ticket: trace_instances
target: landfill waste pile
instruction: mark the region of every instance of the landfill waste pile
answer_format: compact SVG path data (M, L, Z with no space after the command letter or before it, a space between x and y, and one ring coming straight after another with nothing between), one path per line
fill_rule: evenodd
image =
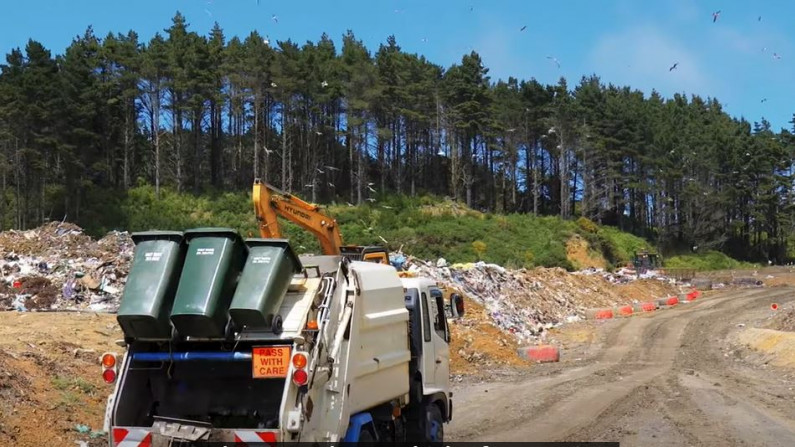
M134 246L129 234L125 232L112 232L97 241L86 235L80 227L66 222L52 222L35 229L24 231L11 230L0 233L0 310L32 311L63 310L85 310L115 312L118 308L122 290L128 274Z
M436 264L409 258L405 263L409 272L429 276L437 281L458 289L485 308L496 326L506 332L513 334L519 342L534 341L544 337L546 331L568 322L576 322L584 319L586 309L619 305L634 301L646 301L679 293L680 287L675 282L658 276L653 279L632 279L633 275L587 272L570 273L561 268L543 268L508 270L498 265L483 263L449 265L442 258Z

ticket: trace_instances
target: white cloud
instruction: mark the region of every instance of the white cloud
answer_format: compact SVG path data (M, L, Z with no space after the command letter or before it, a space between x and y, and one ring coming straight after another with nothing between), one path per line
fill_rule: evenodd
M715 80L710 77L702 66L696 54L683 43L666 35L654 26L647 25L634 27L615 33L606 35L597 40L590 53L589 66L606 82L622 85L628 85L649 92L654 89L667 96L677 92L695 93L704 96L713 95L717 88ZM677 68L669 72L669 67L678 62Z

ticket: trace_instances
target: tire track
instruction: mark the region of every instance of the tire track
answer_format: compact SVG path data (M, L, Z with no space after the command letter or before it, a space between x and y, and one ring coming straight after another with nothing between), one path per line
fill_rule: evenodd
M743 290L705 299L646 318L630 318L613 328L605 340L606 347L590 365L565 371L557 376L531 379L517 384L482 384L466 392L463 401L459 397L458 408L468 408L466 412L460 412L448 431L455 440L524 441L550 441L566 438L581 440L596 438L579 436L590 433L595 434L611 420L611 408L618 408L626 401L630 404L640 396L639 388L652 382L673 368L687 326L702 316L742 307L749 298L765 296L771 292L764 290ZM697 438L685 431L680 430L686 439L693 440ZM682 423L675 415L672 419L675 425ZM660 393L666 395L671 392L664 388ZM788 292L778 291L775 296ZM484 411L477 411L477 407L482 407Z

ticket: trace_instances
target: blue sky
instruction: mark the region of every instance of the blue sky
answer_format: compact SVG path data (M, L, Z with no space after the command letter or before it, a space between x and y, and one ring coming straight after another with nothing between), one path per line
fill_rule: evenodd
M274 40L315 41L324 31L338 42L342 34L349 28L373 50L392 33L405 50L422 54L445 67L459 60L464 53L474 49L481 54L492 78L535 78L544 83L554 83L563 75L574 85L582 75L598 74L604 82L631 86L649 93L653 87L667 97L681 91L719 98L730 114L753 121L767 118L775 128L788 127L795 108L795 30L791 25L795 12L795 2L704 1L688 0L634 1L626 0L541 2L526 0L372 0L338 1L204 0L34 0L4 3L0 17L0 50L5 54L15 47L23 47L30 37L37 40L56 53L61 53L73 38L92 24L97 35L134 29L145 40L168 27L176 10L183 12L193 30L205 35L217 20L228 35L244 36L254 29ZM722 10L717 23L712 22L712 11ZM556 57L561 63L560 70L546 56ZM679 69L669 72L668 68L677 61Z

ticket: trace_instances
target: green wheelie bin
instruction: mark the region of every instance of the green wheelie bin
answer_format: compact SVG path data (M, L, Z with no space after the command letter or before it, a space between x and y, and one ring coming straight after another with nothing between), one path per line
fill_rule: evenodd
M224 336L228 320L228 308L232 298L241 269L246 258L246 248L240 235L234 230L226 228L200 228L185 231L185 236L188 246L185 260L170 318L179 335L197 338L218 338Z
M248 256L228 313L237 329L269 329L274 333L280 333L282 329L282 317L278 312L294 275L302 271L301 262L287 240L250 238L245 241L248 251Z
M117 316L117 320L126 338L141 339L170 339L172 331L169 315L174 299L186 250L182 232L172 231L150 231L131 234L135 247L132 265L123 293Z

